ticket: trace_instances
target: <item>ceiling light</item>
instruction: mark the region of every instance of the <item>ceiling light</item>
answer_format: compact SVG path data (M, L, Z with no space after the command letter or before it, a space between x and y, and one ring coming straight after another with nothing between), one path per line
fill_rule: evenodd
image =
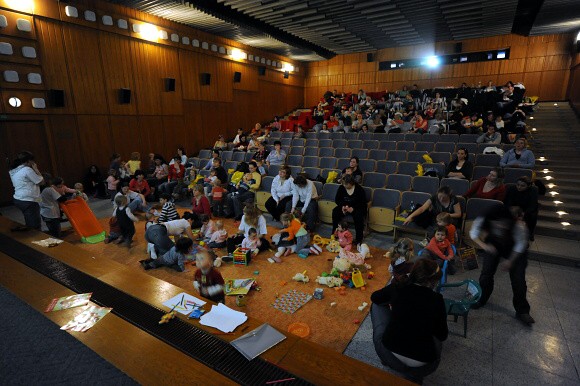
M559 205L559 204L563 204L563 202L561 201L555 200L554 202L553 200L554 204Z
M555 187L556 185L552 183L550 183L546 185L547 187L551 189Z
M553 196L560 194L559 193L555 191L550 191L549 194L551 194Z
M283 66L282 70L285 72L295 71L294 70L294 66L292 66L292 65L288 63L284 63Z
M534 119L533 115L532 117L531 115L530 119Z
M564 211L557 211L556 213L560 216L565 215L569 214L568 213Z
M532 128L532 132L533 130L534 132L538 130L536 128Z
M32 0L6 0L7 6L12 9L18 11L30 13L33 13L34 9L34 1Z
M540 161L546 161L546 158L542 156L537 159Z
M551 171L548 169L543 169L542 172L544 173L548 173Z
M550 176L545 176L544 179L548 180L548 181L554 178Z
M572 225L568 222L562 222L560 223L564 226L567 226Z
M554 106L558 106L558 103L554 103Z
M232 49L232 53L231 55L234 60L242 60L244 57L244 52L238 49Z

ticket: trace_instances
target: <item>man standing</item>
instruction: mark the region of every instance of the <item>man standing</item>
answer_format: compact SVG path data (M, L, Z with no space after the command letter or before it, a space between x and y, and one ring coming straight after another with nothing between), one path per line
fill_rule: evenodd
M523 218L523 213L520 207L507 208L503 206L491 209L484 215L476 218L470 231L470 236L478 246L483 249L483 265L479 280L482 291L482 295L479 301L470 308L476 309L484 306L492 294L494 286L494 276L499 265L502 270L509 272L513 293L513 305L515 309L517 319L529 326L536 322L530 315L530 306L526 298L527 287L525 275L528 259L527 251L528 245L528 231Z

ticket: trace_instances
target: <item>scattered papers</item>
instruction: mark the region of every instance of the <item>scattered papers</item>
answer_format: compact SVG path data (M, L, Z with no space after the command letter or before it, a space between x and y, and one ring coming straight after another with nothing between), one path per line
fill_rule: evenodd
M251 287L255 281L252 277L247 279L225 279L225 295L244 295L249 292Z
M47 238L47 239L35 241L32 241L32 243L45 247L52 247L57 246L57 245L62 243L64 241L59 239L53 238Z
M206 302L193 296L186 293L181 293L162 303L165 306L170 309L180 313L184 315L189 315L193 311L196 306L202 306L206 304Z
M60 328L63 330L67 330L80 332L84 332L88 330L112 310L112 308L108 308L97 306L85 306L83 312L74 317L75 318Z
M53 299L44 312L48 312L62 310L80 306L88 305L92 293L86 293L84 294L79 294L65 297L57 298Z
M200 324L218 329L224 333L232 332L240 325L244 323L248 319L245 313L234 310L220 303L217 305L212 305L211 311L207 313L200 318Z
M287 337L266 323L262 325L246 334L231 342L234 347L249 360L253 359L277 344L285 339Z

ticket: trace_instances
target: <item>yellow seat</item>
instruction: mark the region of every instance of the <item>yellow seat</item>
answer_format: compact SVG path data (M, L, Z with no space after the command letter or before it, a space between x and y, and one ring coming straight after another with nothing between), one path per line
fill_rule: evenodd
M378 207L371 207L369 210L368 221L368 225L371 230L381 233L386 233L392 231L394 227L393 225L395 217L396 211L390 208Z
M332 213L333 209L337 206L335 202L333 201L328 200L324 199L320 199L318 202L318 216L321 222L332 224Z
M265 202L271 197L271 192L269 191L260 191L256 192L256 200L257 206L262 212L266 212L267 210L265 206Z

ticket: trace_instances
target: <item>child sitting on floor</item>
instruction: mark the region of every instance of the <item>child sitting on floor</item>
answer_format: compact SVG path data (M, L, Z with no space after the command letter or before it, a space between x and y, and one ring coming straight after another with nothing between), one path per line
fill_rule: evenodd
M223 221L217 220L215 223L215 230L212 234L208 242L207 246L210 248L226 248L228 234L223 225Z
M224 284L224 279L220 273L213 265L213 259L210 252L205 250L200 250L196 255L196 263L197 269L194 275L193 286L203 297L218 303L225 303Z
M282 262L281 257L286 256L293 252L292 246L295 246L296 242L295 238L302 225L303 224L290 213L283 213L280 217L280 221L285 228L271 238L274 240L278 239L277 243L278 249L274 256L268 259L269 262L274 263L272 262L281 263Z
M161 193L159 201L162 207L161 212L158 219L158 223L164 223L170 221L179 219L180 217L176 210L176 208L173 202L171 202L171 195L167 193Z
M441 268L443 265L444 261L448 261L447 274L453 275L455 272L452 262L454 257L454 253L450 243L447 237L447 228L444 226L438 226L436 229L435 235L430 241L426 248L422 251L421 255L427 252L427 256L436 261Z
M203 214L199 216L199 217L202 224L200 231L200 238L207 242L211 237L215 231L215 224L213 220L211 220L209 216L205 214Z
M339 243L340 247L347 251L350 251L352 247L353 237L352 233L348 229L348 221L341 221L338 225L336 230L334 234L337 239Z
M155 259L141 260L140 262L144 269L146 270L158 268L163 266L167 266L180 272L185 272L185 267L186 255L190 254L193 248L193 241L187 237L180 237L169 251Z
M116 244L124 243L127 248L131 248L132 239L135 234L135 227L134 223L139 221L132 213L128 206L128 202L127 197L123 195L118 195L120 196L115 197L115 204L116 206L112 215L117 218L117 222L120 228L121 232L120 237L115 240Z
M248 231L248 237L244 238L241 244L241 247L244 248L248 249L252 251L252 255L255 256L259 253L259 248L261 245L261 241L257 234L257 230L254 228L250 228Z
M409 274L413 265L412 261L414 249L414 244L412 240L408 238L402 238L393 246L387 252L384 256L390 259L389 270L391 277L387 285L404 277Z

